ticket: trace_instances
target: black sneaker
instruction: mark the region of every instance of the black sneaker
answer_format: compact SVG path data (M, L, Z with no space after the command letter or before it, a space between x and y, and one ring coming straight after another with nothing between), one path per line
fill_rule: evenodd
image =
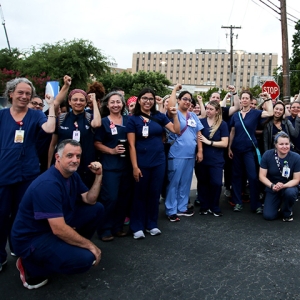
M173 214L173 215L168 216L169 221L173 222L177 222L181 220L180 219L177 214Z
M184 216L189 217L194 215L194 210L189 208L185 211L183 212L178 212L177 215L180 216Z
M292 222L293 220L293 216L291 215L288 217L283 218L283 222Z
M200 209L199 214L200 215L207 215L208 214L208 210Z
M223 216L223 213L221 212L212 212L212 213L215 217L219 217Z
M16 264L18 271L19 269L20 274L20 278L22 282L24 287L28 289L36 289L41 287L47 284L48 280L47 278L42 277L38 277L30 278L27 274L27 273L22 264L22 259L20 258L18 258Z

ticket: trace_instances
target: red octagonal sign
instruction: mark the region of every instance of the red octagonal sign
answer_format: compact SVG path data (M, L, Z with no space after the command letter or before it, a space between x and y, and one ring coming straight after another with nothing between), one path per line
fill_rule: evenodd
M270 80L269 81L265 81L265 82L262 86L262 92L266 92L270 94L271 97L274 101L280 94L280 88L278 84L274 81Z

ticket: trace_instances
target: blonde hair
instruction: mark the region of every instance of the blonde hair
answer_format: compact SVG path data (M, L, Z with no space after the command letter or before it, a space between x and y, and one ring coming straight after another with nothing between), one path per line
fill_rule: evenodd
M218 101L214 100L207 102L207 105L211 105L212 106L216 109L217 113L215 117L215 121L210 130L210 133L209 138L211 139L220 126L222 122L222 114L221 107Z

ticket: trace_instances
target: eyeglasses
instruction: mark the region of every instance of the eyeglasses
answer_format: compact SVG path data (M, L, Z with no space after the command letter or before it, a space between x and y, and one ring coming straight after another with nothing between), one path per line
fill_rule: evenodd
M37 106L44 107L44 104L43 103L39 103L34 101L29 102L34 106Z
M154 101L154 98L142 97L141 96L141 100L144 102L150 101L150 102Z
M193 100L190 98L184 97L179 100L187 101L191 102Z

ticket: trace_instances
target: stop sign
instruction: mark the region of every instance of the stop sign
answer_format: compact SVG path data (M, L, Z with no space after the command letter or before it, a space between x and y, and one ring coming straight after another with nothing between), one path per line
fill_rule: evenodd
M266 81L265 82L262 86L262 92L266 92L270 94L271 97L274 101L280 94L280 88L278 84L274 81L270 80Z

